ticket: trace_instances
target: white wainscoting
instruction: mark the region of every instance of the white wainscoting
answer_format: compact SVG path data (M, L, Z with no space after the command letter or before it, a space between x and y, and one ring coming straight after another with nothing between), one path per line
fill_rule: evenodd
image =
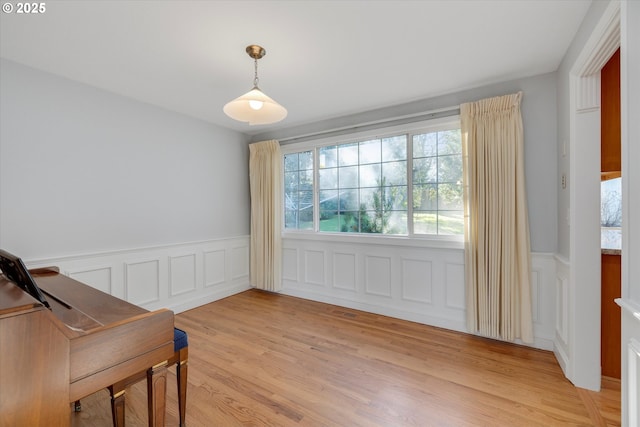
M249 289L249 236L239 237L153 247L34 260L25 260L29 268L49 266L57 266L62 273L102 291L150 310L161 308L168 308L178 313Z
M627 413L629 417L629 425L639 425L640 421L640 406L638 402L640 398L640 392L639 388L640 380L640 342L633 338L631 338L627 343L627 379L626 383L628 388L627 392L628 400Z
M623 420L622 425L631 427L636 426L640 426L640 304L628 298L621 298L616 300L622 309L622 408Z
M459 331L466 332L465 316L464 253L461 243L445 243L448 247L428 247L430 243L411 240L353 236L347 238L336 236L320 238L316 235L297 235L283 238L283 293L290 295ZM555 261L552 254L533 253L531 269L535 347L549 350L553 349L556 322L555 301Z
M555 318L555 337L553 350L560 365L567 378L572 379L573 375L571 362L570 341L571 298L572 294L570 288L570 264L568 260L556 254L555 258L556 266L556 288L555 309L556 313Z

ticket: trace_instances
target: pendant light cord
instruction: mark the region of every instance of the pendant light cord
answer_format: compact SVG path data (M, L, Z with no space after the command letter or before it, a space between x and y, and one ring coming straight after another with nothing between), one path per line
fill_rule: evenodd
M254 58L254 71L255 69L254 78L254 87L257 88L258 88L258 80L259 82L258 75L258 59L256 58Z

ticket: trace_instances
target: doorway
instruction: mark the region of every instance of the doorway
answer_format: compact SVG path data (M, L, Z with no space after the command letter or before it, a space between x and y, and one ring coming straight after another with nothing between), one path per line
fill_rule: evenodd
M602 246L601 267L601 356L602 376L621 379L621 310L614 300L621 297L621 224L622 215L621 194L621 124L620 81L620 49L618 49L601 70L601 216L601 242Z
M600 198L596 196L600 191L600 158L600 71L620 45L620 2L612 2L607 5L601 18L569 71L570 86L569 151L570 156L569 229L570 264L569 287L569 311L571 335L569 378L576 386L598 391L601 383L601 281L601 235L598 225L600 221Z

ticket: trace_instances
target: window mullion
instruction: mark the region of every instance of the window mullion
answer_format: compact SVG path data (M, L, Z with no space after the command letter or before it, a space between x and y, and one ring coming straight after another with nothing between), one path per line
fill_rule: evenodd
M312 149L313 155L313 217L313 229L315 233L319 232L320 215L319 196L319 149L320 148L316 147Z
M438 235L440 230L440 206L439 202L440 198L440 168L441 160L439 156L440 155L439 146L440 141L439 140L439 132L436 132L436 164L436 197L435 201L436 207L436 235Z
M406 140L407 148L406 150L407 154L407 223L408 221L407 228L408 236L414 236L413 205L413 137L414 133L408 133L407 136L407 142Z

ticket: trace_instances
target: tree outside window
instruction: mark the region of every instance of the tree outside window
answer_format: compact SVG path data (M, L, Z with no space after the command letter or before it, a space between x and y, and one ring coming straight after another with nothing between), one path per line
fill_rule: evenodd
M621 249L621 244L622 209L621 188L621 178L616 178L601 182L601 229L602 247L612 249Z

